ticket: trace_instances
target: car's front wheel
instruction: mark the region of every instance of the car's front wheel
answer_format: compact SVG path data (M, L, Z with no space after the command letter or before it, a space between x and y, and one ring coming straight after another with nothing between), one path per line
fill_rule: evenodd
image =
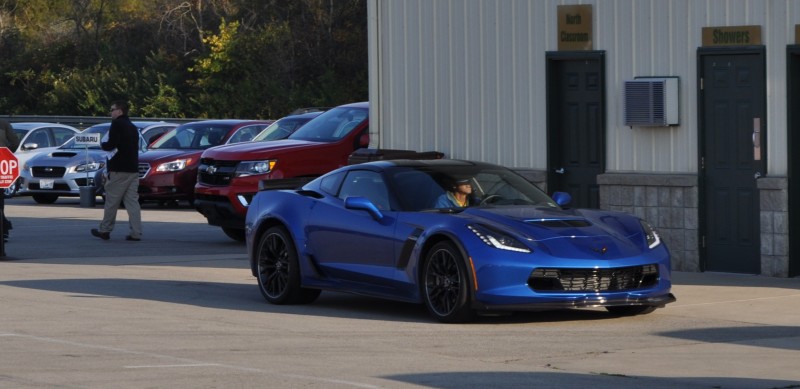
M301 304L313 302L319 295L321 291L316 289L301 288L299 263L296 249L290 235L286 229L280 226L270 227L261 237L258 246L256 262L257 278L260 290L266 300L274 304Z
M38 194L32 196L35 202L41 204L51 204L55 202L59 198L57 197L59 196L55 195Z
M18 180L15 180L9 187L4 190L4 197L7 199L14 197L19 189L19 185Z
M451 242L443 241L433 246L426 256L422 274L422 295L429 312L439 321L448 323L465 322L473 319L476 313L470 306L471 293L465 260L460 252Z

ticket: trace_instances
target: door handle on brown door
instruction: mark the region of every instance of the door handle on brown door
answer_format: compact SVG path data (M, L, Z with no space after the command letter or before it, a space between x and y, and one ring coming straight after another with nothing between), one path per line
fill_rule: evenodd
M566 170L562 167L555 169L555 173L558 174L565 174Z

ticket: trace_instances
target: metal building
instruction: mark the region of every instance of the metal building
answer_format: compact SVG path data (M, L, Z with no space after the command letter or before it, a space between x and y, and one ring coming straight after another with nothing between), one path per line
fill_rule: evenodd
M372 141L374 147L441 151L451 158L479 160L513 167L550 192L562 190L572 193L575 206L622 210L637 214L656 226L671 249L675 270L733 272L787 277L800 275L800 235L800 208L800 191L790 178L800 167L800 115L793 112L800 98L800 0L606 0L584 1L514 0L368 0Z

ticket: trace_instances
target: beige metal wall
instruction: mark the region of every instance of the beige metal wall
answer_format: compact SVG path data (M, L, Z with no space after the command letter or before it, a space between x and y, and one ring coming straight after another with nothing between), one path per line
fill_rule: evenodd
M373 147L444 151L449 157L488 161L518 168L546 169L545 52L557 50L557 6L563 4L593 4L594 49L606 51L607 111L607 171L642 172L696 173L697 169L697 50L701 43L701 27L715 26L760 25L767 56L768 115L767 119L769 175L786 175L786 44L794 44L794 26L800 23L800 0L609 0L587 1L483 0L370 0L370 99L372 106ZM624 81L639 76L678 76L680 80L680 126L666 128L630 128L622 125L622 89Z

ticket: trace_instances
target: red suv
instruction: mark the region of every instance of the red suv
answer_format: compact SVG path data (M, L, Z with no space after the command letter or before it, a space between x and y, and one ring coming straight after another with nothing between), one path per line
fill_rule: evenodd
M336 107L325 112L313 119L283 140L264 142L251 142L217 147L204 151L201 157L195 189L195 208L206 217L210 225L220 226L227 235L236 240L244 241L244 221L248 207L262 180L304 177L316 177L349 163L347 158L357 149L369 146L369 103L361 102Z
M147 151L139 155L139 191L140 201L169 201L186 200L192 203L194 199L194 189L200 157L204 150L214 146L232 143L248 141L273 122L269 120L205 120L183 124L167 132L150 145Z

